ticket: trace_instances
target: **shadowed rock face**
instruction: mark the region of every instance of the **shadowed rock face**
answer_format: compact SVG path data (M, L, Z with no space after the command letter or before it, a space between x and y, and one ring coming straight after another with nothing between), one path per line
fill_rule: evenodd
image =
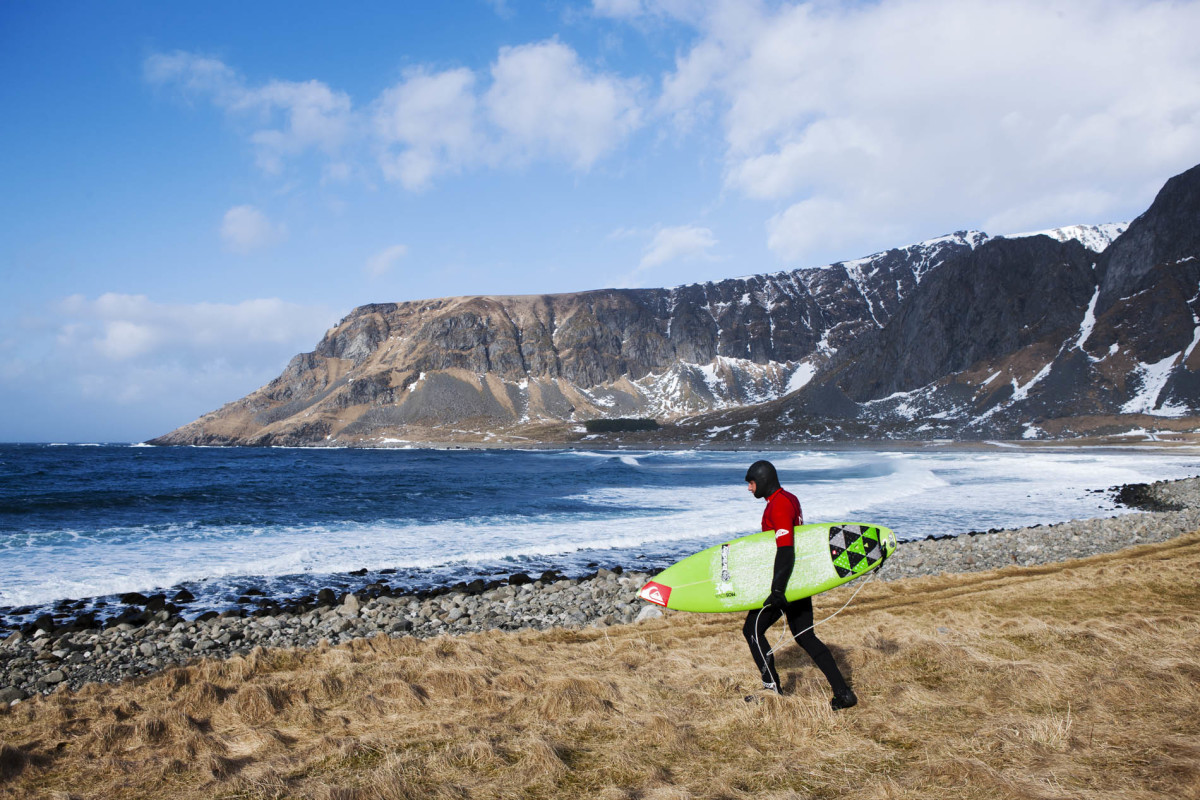
M1169 181L1152 206L1101 254L1061 235L994 239L973 231L830 266L663 289L605 290L559 295L451 298L360 306L328 333L312 353L299 354L271 384L155 441L166 444L367 444L383 440L438 441L534 438L555 442L576 438L571 422L594 417L649 416L671 423L652 436L687 441L800 441L809 438L899 437L1069 435L1103 427L1124 414L1179 419L1200 410L1200 356L1195 340L1200 318L1200 166Z
M1149 209L1130 224L1129 229L1105 251L1098 269L1102 277L1099 310L1103 312L1138 289L1144 278L1156 268L1175 265L1200 253L1200 164L1187 171L1170 179L1159 193Z
M981 361L999 358L1048 338L1060 341L1079 328L1080 319L1094 288L1091 266L1097 255L1075 242L1060 243L1042 235L1019 239L995 239L942 265L888 324L842 358L845 363L837 384L852 400L863 402L923 387L951 373L960 372Z

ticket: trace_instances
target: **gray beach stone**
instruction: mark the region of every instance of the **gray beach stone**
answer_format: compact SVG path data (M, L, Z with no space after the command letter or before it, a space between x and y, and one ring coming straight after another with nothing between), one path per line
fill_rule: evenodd
M61 683L66 680L66 675L64 671L60 670L53 670L40 678L38 682L43 685L48 686L53 686Z
M638 612L634 620L636 624L648 620L661 618L663 615L662 611L657 606L647 605Z
M9 686L0 689L0 705L10 705L15 701L25 700L28 696L25 692L18 688Z

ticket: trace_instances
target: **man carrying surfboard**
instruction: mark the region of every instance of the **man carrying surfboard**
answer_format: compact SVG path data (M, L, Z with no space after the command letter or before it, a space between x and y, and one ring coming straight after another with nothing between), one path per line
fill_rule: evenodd
M795 564L794 529L803 524L802 508L796 496L781 487L775 467L770 461L760 460L750 466L745 477L749 490L755 497L767 501L762 518L762 531L775 531L776 550L770 594L760 609L749 611L742 630L761 675L764 689L782 694L780 680L765 632L784 615L794 638L808 654L827 679L833 692L831 707L836 710L852 707L857 704L857 697L845 681L832 654L813 632L814 614L811 596L792 601L786 599L785 590Z

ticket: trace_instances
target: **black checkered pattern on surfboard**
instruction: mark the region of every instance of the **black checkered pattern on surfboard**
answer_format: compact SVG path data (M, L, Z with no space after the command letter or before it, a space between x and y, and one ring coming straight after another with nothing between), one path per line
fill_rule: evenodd
M840 578L861 574L877 564L884 556L878 528L864 525L840 525L831 527L829 541L831 559Z

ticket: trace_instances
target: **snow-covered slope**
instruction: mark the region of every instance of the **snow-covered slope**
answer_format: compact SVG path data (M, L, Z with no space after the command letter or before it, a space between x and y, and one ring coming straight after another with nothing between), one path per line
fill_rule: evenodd
M1074 225L1065 227L1026 233L1008 234L997 238L1008 238L1012 239L1044 235L1062 242L1071 241L1078 241L1090 250L1097 253L1103 252L1111 243L1128 229L1130 222L1110 223L1098 225Z

